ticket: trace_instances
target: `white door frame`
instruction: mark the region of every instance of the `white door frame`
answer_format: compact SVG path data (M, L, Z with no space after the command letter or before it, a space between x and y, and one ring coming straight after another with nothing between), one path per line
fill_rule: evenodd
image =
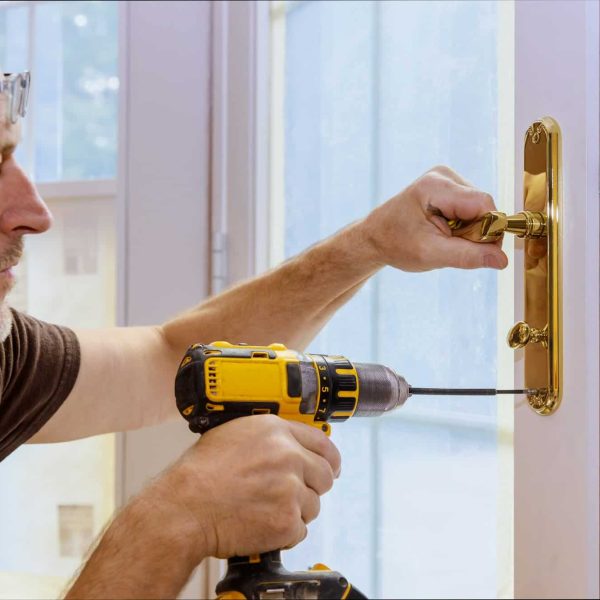
M269 146L268 79L264 70L268 68L269 34L269 2L235 2L212 0L211 121L211 176L210 205L211 243L210 292L215 295L231 284L254 275L268 267L267 245L269 216L269 171L268 150ZM207 592L211 595L224 571L224 561L209 559L206 565L205 575ZM265 239L265 243L261 247L255 241Z
M553 116L562 128L563 186L562 216L564 383L562 404L554 416L540 417L521 402L515 412L515 596L521 598L598 598L598 490L598 422L598 306L599 263L598 176L599 161L598 146L598 72L599 66L598 3L578 0L551 2L516 2L515 195L517 208L522 206L523 139L527 126L542 116ZM523 315L522 274L516 280L516 315ZM522 249L515 258L522 265ZM522 363L517 361L518 378Z
M269 2L232 2L215 0L212 4L213 51L212 72L211 214L212 260L211 293L217 293L230 284L253 275L268 267L267 244L260 246L255 241L267 238L269 198L269 112L268 60L269 42Z
M207 2L170 1L166 2L120 2L119 65L120 95L118 188L117 192L118 260L118 325L143 325L159 323L201 301L209 292L210 235L209 220L209 188L211 5ZM117 444L117 507L125 502L197 439L182 420L149 429L119 434ZM183 597L208 597L201 568L182 592Z

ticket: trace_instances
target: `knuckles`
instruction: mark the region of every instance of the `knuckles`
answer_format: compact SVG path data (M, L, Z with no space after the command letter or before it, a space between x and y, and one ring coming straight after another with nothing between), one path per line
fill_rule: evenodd
M334 484L334 479L333 472L329 472L323 479L322 485L320 490L318 491L320 496L326 493L332 489Z
M263 463L262 468L276 473L279 472L298 473L302 471L302 467L303 459L301 450L293 441L288 439L283 436L280 436L272 441L263 450L261 462Z
M266 414L264 415L253 415L256 421L270 428L281 429L286 427L285 421L276 415L272 414Z
M246 425L241 422L245 420L252 423L253 429L255 433L261 435L270 434L276 432L287 431L287 425L283 419L273 414L266 414L264 415L256 415L237 420L244 426Z
M328 437L322 432L318 431L315 437L315 448L318 454L322 456L327 457L337 454L337 451L334 445Z
M315 493L312 504L309 510L307 510L304 516L304 520L307 524L311 522L317 518L320 512L321 503L319 496Z
M430 169L429 173L439 174L445 177L452 177L457 175L449 166L439 164Z
M271 494L272 502L284 510L297 504L297 500L300 495L303 485L298 476L290 473L286 473L274 479L271 484Z
M436 171L430 170L412 184L411 188L415 192L417 196L423 199L431 197L432 194L449 188L454 185L453 181L444 176L440 173Z
M286 494L275 503L275 505L270 512L270 520L269 527L274 535L281 538L285 538L286 543L290 541L290 537L297 531L301 520L301 512L296 498Z
M482 196L482 202L485 210L495 210L496 208L494 200L492 195L488 193L484 192L481 192Z

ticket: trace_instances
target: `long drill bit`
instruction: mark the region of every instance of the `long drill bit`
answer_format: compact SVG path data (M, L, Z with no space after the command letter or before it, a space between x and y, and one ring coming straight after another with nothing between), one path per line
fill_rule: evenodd
M410 395L441 395L464 396L492 396L500 394L511 394L515 395L522 394L534 394L539 390L533 389L512 389L508 390L489 388L419 388L410 386L409 389Z

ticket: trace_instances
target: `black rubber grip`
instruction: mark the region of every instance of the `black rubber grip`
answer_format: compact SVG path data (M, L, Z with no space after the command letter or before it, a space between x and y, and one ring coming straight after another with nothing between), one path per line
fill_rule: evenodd
M293 398L300 397L302 394L302 384L300 368L299 363L288 362L286 365L287 377L287 392L289 396Z

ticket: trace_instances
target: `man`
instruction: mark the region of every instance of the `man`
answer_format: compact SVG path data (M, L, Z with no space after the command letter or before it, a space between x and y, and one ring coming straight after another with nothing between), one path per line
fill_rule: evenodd
M494 208L491 196L477 190L450 169L437 166L364 218L278 267L206 301L182 315L160 326L71 332L8 309L4 300L14 280L10 269L20 260L23 235L43 233L51 226L50 212L12 156L19 137L18 116L24 116L28 79L26 75L5 76L0 91L0 329L3 341L0 357L0 459L25 442L60 442L108 432L130 430L178 418L172 389L179 361L189 344L219 339L261 344L277 342L302 350L339 307L351 298L369 277L386 265L413 272L449 266L464 268L503 268L508 261L498 245L477 244L451 236L445 218L471 220ZM73 598L100 597L122 598L175 597L197 564L206 557L253 554L298 543L306 534L306 524L318 516L320 496L329 490L340 471L339 451L321 431L267 415L239 419L209 432L117 514L67 596Z

